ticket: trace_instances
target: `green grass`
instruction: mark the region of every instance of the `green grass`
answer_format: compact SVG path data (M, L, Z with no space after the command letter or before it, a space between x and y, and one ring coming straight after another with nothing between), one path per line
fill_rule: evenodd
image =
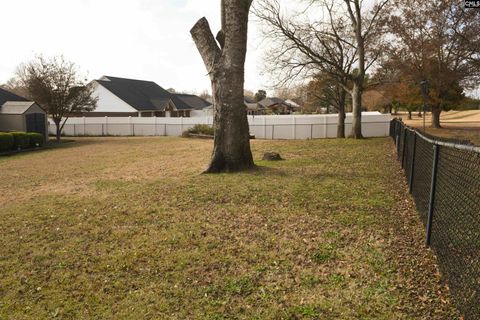
M457 315L450 302L446 288L440 282L433 255L423 247L423 230L406 189L389 139L301 141L253 141L254 159L260 159L264 151L277 151L287 160L280 162L257 161L260 170L236 174L199 175L208 163L211 141L170 138L84 138L68 147L0 159L0 319L140 319L454 319Z

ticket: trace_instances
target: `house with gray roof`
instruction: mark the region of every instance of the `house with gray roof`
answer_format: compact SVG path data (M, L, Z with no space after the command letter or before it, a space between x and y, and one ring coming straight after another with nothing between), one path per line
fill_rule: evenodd
M265 108L254 100L254 98L246 96L244 98L244 104L246 108L246 111L247 115L264 115L265 113ZM209 105L211 106L208 106L203 109L204 113L204 115L209 116L213 116L213 105Z
M244 99L245 104L247 108L247 114L250 115L264 115L266 110L262 105L255 101L256 100L252 97L245 96Z
M154 82L150 81L130 79L108 76L104 76L98 80L94 80L94 95L98 97L97 108L91 112L80 114L81 116L98 117L108 116L111 117L124 117L128 116L143 117L190 117L191 112L195 110L201 110L211 104L196 95L171 93Z
M271 113L276 114L292 114L292 113L300 110L300 106L297 107L297 106L287 102L284 100L280 98L274 97L268 97L258 102L263 108L268 109Z

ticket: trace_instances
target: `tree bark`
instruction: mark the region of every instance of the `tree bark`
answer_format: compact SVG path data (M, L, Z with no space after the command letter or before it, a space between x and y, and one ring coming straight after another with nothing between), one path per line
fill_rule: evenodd
M211 161L206 173L232 172L250 169L255 167L250 147L249 129L246 110L244 103L244 68L247 46L248 17L251 0L221 0L222 16L222 30L218 33L217 38L221 47L219 47L211 31L208 21L204 18L200 19L191 30L191 34L209 73L212 85L214 112L214 148Z
M339 96L338 117L337 134L337 138L345 138L345 123L346 115L345 110L346 98L346 94L344 90L342 89Z
M350 11L351 19L355 29L355 35L357 46L358 70L358 75L356 75L353 81L352 100L353 100L352 107L353 118L351 136L352 138L359 139L363 138L361 118L362 114L362 97L366 71L365 62L365 40L362 31L362 22L361 5L358 0L354 0L353 3L355 8L354 13ZM350 8L349 2L345 0Z
M61 139L61 131L60 122L62 121L58 120L58 121L54 119L54 121L56 128L56 140L58 143Z
M356 139L363 139L361 121L362 106L361 102L362 98L362 93L361 84L358 84L358 81L355 81L353 85L352 94L352 111L353 115L352 124L352 129L350 137Z
M431 124L432 128L441 128L440 120L441 110L440 106L437 105L432 107L432 115Z

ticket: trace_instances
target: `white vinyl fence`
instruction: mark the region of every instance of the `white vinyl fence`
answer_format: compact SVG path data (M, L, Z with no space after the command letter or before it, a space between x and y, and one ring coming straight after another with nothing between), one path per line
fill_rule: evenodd
M68 136L179 136L186 130L197 124L205 124L212 125L213 117L172 118L158 117L81 117L81 118L69 118L63 130L63 135ZM250 133L258 139L308 139L331 138L336 137L338 114L330 115L282 115L248 116ZM376 112L363 112L362 117L362 132L365 137L385 137L389 135L390 115ZM346 130L347 136L351 129L352 115L347 113L346 124ZM55 134L55 125L50 121L49 128L50 134Z

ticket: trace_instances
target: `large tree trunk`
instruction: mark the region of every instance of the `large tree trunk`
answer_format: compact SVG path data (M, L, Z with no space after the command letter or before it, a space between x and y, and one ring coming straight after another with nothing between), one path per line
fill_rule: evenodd
M351 1L353 4L355 9L352 11L350 4L350 0L344 0L348 5L350 17L355 30L355 35L357 47L356 53L358 60L358 75L356 75L353 82L352 97L352 111L353 115L352 130L350 135L352 138L359 139L363 138L362 131L362 124L361 120L362 112L362 98L366 71L365 62L365 39L363 33L361 6L361 1L357 0Z
M441 128L440 121L441 109L439 105L434 105L436 106L432 106L432 115L431 124L432 128Z
M350 136L352 138L359 139L363 138L362 131L361 121L362 107L362 92L361 85L354 81L352 92L352 111L353 115L352 124L352 130Z
M339 115L337 129L337 138L345 138L345 120L346 116L344 108L342 111L339 111Z
M210 165L206 171L208 173L231 172L249 169L254 167L249 138L249 129L244 99L244 67L247 45L248 16L251 0L222 0L222 29L217 36L220 47L218 45L205 18L200 19L190 31L207 69L212 83L214 111L214 148Z
M345 110L346 98L346 94L345 92L342 88L341 91L339 95L338 116L337 134L337 138L345 138L345 121L346 115Z
M56 140L57 142L61 140L61 124L60 126L61 120L55 120L54 118L54 122L56 127Z

